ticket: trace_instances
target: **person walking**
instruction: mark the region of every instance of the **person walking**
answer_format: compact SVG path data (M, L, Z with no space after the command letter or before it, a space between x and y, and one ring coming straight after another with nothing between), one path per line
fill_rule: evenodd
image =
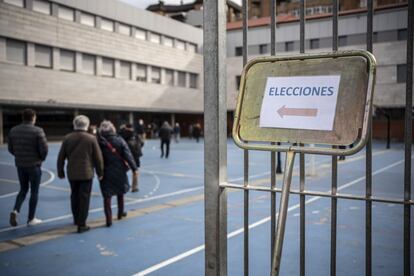
M139 190L138 186L138 182L140 162L140 158L143 154L142 153L142 148L144 145L144 143L139 134L135 133L132 127L132 125L128 124L120 127L119 135L126 141L129 148L136 164L137 166L137 173L132 175L132 185L131 192L138 192Z
M194 125L193 130L193 135L196 140L197 144L199 141L199 139L201 135L202 130L201 129L201 125L198 123Z
M36 120L36 114L34 110L30 109L25 109L22 114L22 123L19 125L12 128L8 136L8 150L15 158L15 163L17 170L20 186L20 190L16 198L13 210L10 214L9 222L11 226L15 227L18 224L17 219L20 210L30 186L31 193L29 203L29 210L27 224L29 227L40 223L43 221L35 217L36 208L38 200L38 195L42 172L41 169L41 163L46 159L48 152L48 148L46 136L42 128L35 126Z
M100 180L103 178L103 160L102 153L95 136L88 132L90 123L89 118L83 115L78 115L73 121L73 125L74 131L66 136L63 141L58 155L57 166L58 178L65 179L65 161L67 158L67 165L66 170L71 189L71 207L74 224L78 226L77 232L81 233L89 230L89 226L87 226L86 222L88 215L94 172L94 168Z
M124 194L127 193L130 187L128 181L127 172L130 167L135 175L138 175L138 169L127 144L124 139L116 134L116 130L114 126L110 121L104 120L100 125L98 139L103 154L104 162L104 176L100 184L101 190L104 200L104 210L106 218L106 226L109 227L112 225L112 217L111 200L112 196L117 196L118 210L118 221L128 214L124 211Z
M174 130L173 128L175 142L178 143L180 139L180 126L178 122L176 124L175 122Z
M171 127L167 121L165 121L159 131L159 135L161 142L160 146L161 150L161 158L164 157L164 144L166 148L165 154L165 158L168 158L169 156L169 152L171 137L171 135L173 131Z

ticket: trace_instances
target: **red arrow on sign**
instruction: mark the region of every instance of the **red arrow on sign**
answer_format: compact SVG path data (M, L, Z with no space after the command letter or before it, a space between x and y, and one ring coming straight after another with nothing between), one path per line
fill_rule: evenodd
M286 105L283 105L282 107L277 110L277 111L281 118L282 118L285 116L293 116L312 117L316 117L317 115L318 109L312 108L287 108Z

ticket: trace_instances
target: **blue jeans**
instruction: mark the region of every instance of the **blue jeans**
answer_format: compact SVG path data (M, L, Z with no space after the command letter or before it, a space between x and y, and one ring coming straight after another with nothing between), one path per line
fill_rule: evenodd
M16 198L14 209L18 212L20 212L20 208L24 201L27 193L29 189L29 182L30 184L30 188L31 192L29 204L29 210L28 221L32 220L35 216L35 214L38 198L38 194L41 178L42 170L41 172L40 166L35 166L33 167L17 167L17 169L20 185L20 190Z

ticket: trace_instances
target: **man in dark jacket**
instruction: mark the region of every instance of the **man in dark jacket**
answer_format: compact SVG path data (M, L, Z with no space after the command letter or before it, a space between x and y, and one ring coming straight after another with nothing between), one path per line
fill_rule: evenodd
M29 182L31 193L29 204L28 225L34 225L40 223L40 219L35 218L35 214L38 198L38 194L41 177L41 164L46 158L48 151L48 147L46 137L42 128L35 126L36 118L36 114L34 110L30 109L25 109L22 115L23 123L11 129L8 138L8 149L11 154L15 156L15 164L17 168L20 185L20 190L16 198L14 208L10 215L10 224L13 226L17 226L17 217L20 211L21 206L29 189Z
M88 215L90 198L94 173L94 167L100 181L103 176L103 158L99 145L95 136L87 132L89 125L89 118L83 115L79 115L73 120L74 131L66 136L63 141L58 157L57 164L58 177L62 179L65 177L64 167L66 158L68 161L67 168L67 173L71 188L71 207L73 215L74 224L78 226L78 234L90 230L86 224L86 220Z
M172 127L171 127L167 121L165 121L159 131L159 135L161 142L160 149L161 147L161 158L164 157L164 145L166 146L166 150L165 157L168 158L169 156L169 149L170 145L171 135L173 131Z

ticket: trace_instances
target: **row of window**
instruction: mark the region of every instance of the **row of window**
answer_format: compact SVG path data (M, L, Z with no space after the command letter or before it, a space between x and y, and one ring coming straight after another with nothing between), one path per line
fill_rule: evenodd
M397 30L388 31L380 32L373 32L373 42L376 43L394 41L400 41L407 40L407 29L401 29ZM356 34L358 35L340 36L338 38L338 46L341 47L352 45L356 45L365 44L366 34ZM315 39L306 40L305 43L309 49L330 48L332 42L332 38L317 38ZM275 44L278 51L285 51L287 52L292 51L299 50L299 41L288 41L284 42ZM258 45L249 45L249 54L266 54L270 53L270 44L262 44ZM243 56L243 47L235 47L235 56Z
M197 52L197 45L193 43L187 42L167 36L152 32L108 19L96 16L92 14L78 11L79 13L79 19L76 18L77 14L75 9L60 5L57 6L57 12L56 16L61 19L80 23L87 26L99 28L99 29L111 32L116 32L125 35L134 37L138 39L144 40L170 47L173 47L182 50L186 50L190 52ZM32 0L32 10L44 14L52 15L51 3L44 0ZM24 0L2 0L6 3L20 7L25 7Z
M119 60L119 72L115 74L116 59L106 57L96 57L98 56L62 49L58 49L58 55L57 69L62 71L77 72L93 75L97 75L114 78L120 78L145 82L149 82L173 86L197 88L198 84L198 74L191 73L153 66L148 66L144 64L140 64L127 61ZM26 42L10 39L6 39L6 60L18 64L27 65L28 53ZM48 46L36 44L34 46L34 57L33 62L35 67L48 68L53 68L53 48ZM97 72L98 62L100 63L99 72ZM187 84L187 74L189 79ZM165 76L162 78L162 73Z
M407 78L407 64L397 64L396 67L396 82L399 83L405 83ZM238 91L240 87L241 77L242 76L238 75L235 80L236 82L236 87Z

